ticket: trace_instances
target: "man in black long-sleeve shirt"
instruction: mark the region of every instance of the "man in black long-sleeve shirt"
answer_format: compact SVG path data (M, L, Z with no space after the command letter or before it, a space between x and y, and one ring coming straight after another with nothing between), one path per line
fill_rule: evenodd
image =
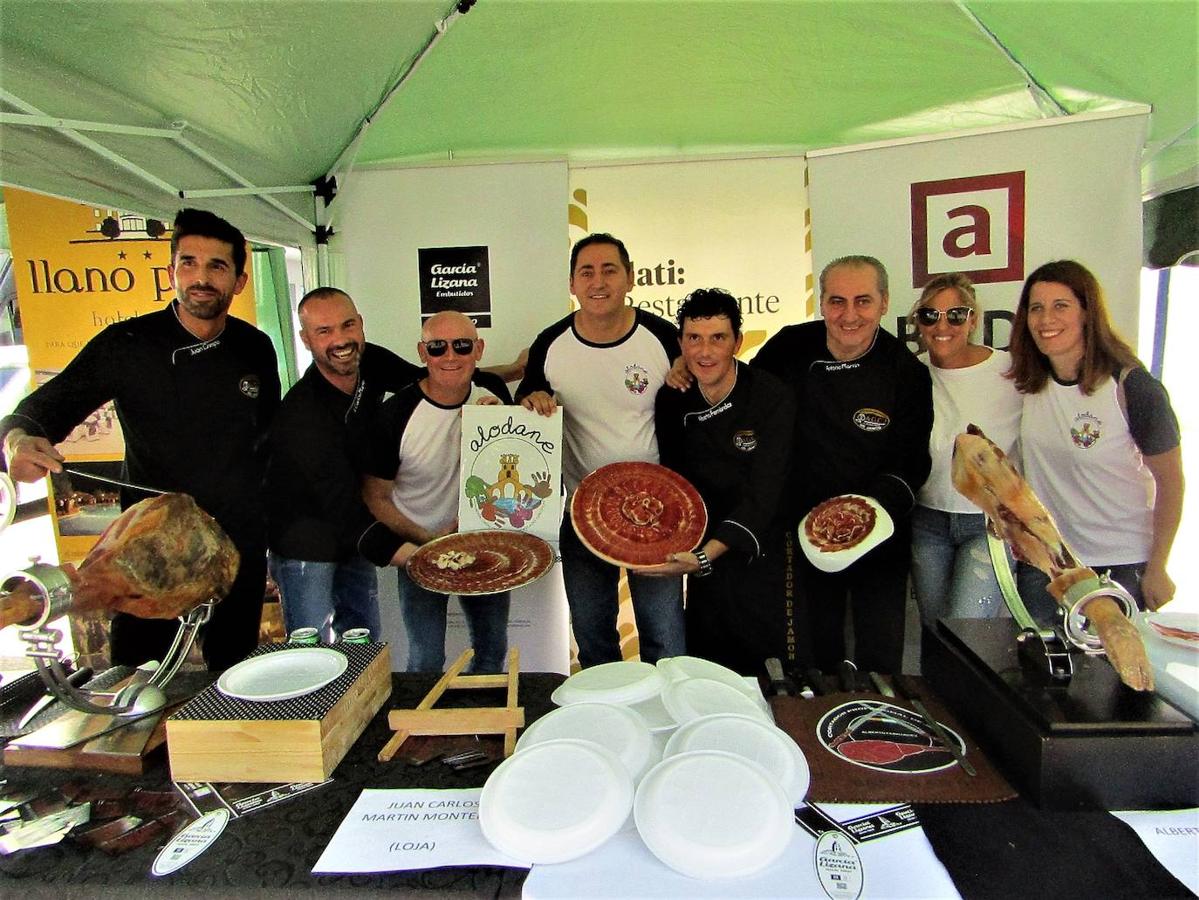
M927 371L898 339L878 327L888 307L887 272L880 262L870 256L848 256L831 262L820 275L822 321L788 326L766 342L751 364L777 375L796 389L797 401L795 456L789 494L795 523L816 504L840 494L855 493L875 498L895 521L895 534L840 573L822 573L796 553L809 623L807 633L814 661L823 671L834 671L845 654L844 632L847 603L852 605L856 660L861 669L898 673L901 667L907 578L910 560L909 519L917 492L931 471L928 445L932 422L931 380Z
M224 528L239 550L240 564L236 581L200 635L208 668L217 672L239 661L256 646L265 584L265 531L261 494L266 432L280 399L276 356L268 336L227 313L233 299L246 285L246 242L240 230L205 210L181 210L174 223L170 280L177 298L163 310L113 324L95 336L63 371L23 400L0 424L5 463L16 481L33 481L62 469L62 456L52 447L103 403L113 400L125 439L124 479L143 486L187 493ZM174 620L143 619L119 612L112 620L111 653L113 664L136 665L151 659L161 660L178 628ZM122 489L122 508L146 497L144 493Z
M735 298L722 290L694 290L678 310L682 356L695 382L684 392L665 385L656 397L655 424L662 463L686 477L700 492L708 511L708 527L703 543L695 552L674 554L669 564L644 571L687 575L686 642L689 654L716 661L745 674L758 674L766 657L797 663L793 597L788 597L784 576L785 510L781 498L790 461L794 426L794 399L788 387L768 372L751 369L734 358L741 345L741 314Z

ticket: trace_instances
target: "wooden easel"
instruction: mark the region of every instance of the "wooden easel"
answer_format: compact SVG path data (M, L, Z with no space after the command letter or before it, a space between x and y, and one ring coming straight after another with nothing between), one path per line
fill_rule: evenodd
M395 733L378 754L378 761L389 762L409 736L424 735L504 734L504 757L510 756L514 751L517 729L524 727L524 709L517 705L519 665L519 650L514 648L509 651L507 674L481 675L460 675L474 654L473 649L466 649L452 664L414 710L391 710L388 716L388 725ZM445 691L455 689L507 688L506 707L433 709Z

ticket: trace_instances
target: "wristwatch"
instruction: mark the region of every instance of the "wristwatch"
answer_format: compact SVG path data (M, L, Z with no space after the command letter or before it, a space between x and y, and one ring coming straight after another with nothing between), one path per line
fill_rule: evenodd
M699 564L699 568L695 575L697 577L703 577L711 575L713 571L713 566L706 553L702 548L694 550L694 554Z

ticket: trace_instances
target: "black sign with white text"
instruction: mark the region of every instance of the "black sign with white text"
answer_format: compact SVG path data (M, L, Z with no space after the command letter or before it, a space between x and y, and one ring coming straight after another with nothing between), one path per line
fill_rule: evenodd
M484 246L465 247L422 248L418 250L418 260L422 322L437 313L446 310L456 310L469 316L479 328L491 328L491 300L489 274L488 247Z

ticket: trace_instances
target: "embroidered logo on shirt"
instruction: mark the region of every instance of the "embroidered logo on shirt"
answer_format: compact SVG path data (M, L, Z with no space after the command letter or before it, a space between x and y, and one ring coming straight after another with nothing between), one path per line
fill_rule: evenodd
M625 378L624 383L627 390L631 393L639 395L644 394L649 386L648 371L635 363L625 367Z
M251 374L240 377L238 387L241 393L251 399L255 399L259 396L261 383L259 377L255 374Z
M733 438L734 447L738 450L745 452L751 452L756 449L757 443L756 433L752 430L743 430L734 433Z
M891 423L888 415L882 411L871 408L864 408L854 412L852 420L857 427L866 432L878 432L883 430Z
M1102 423L1098 418L1088 413L1081 413L1074 419L1074 424L1070 429L1071 436L1073 443L1081 449L1088 449L1100 440L1102 429Z

